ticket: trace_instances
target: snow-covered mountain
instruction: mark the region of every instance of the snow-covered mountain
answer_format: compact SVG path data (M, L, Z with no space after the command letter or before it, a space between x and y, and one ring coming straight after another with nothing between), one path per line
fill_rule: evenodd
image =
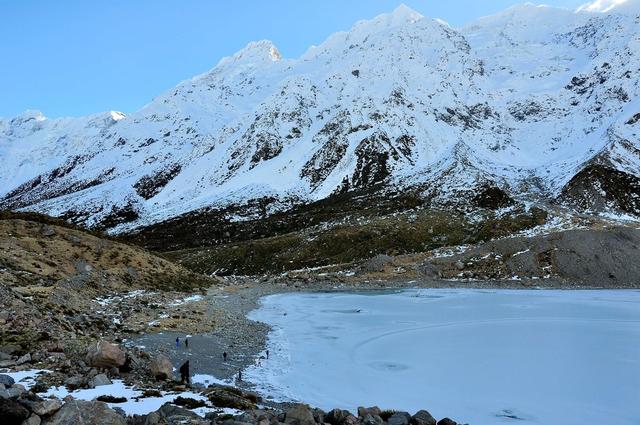
M48 119L34 110L0 123L0 208L35 210L118 231L156 222L204 207L218 208L264 198L270 199L269 210L325 198L337 192L372 187L419 187L432 202L446 203L485 185L498 186L515 198L565 203L583 209L640 213L640 3L630 0L604 13L567 10L529 4L513 7L455 30L443 21L426 18L405 6L335 34L297 59L285 59L270 41L258 41L220 62L211 71L185 81L131 115L112 112L79 118Z

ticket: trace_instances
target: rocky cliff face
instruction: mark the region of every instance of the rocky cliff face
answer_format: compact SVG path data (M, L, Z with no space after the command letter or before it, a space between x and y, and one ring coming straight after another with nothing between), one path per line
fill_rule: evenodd
M129 116L113 112L88 117L51 120L34 111L0 122L0 208L34 210L121 232L204 208L224 209L232 205L260 203L260 215L353 190L417 190L432 203L447 205L470 201L485 187L498 187L515 200L553 202L588 211L640 214L637 201L640 166L640 9L629 6L604 13L575 12L524 4L456 30L442 21L427 19L404 6L332 36L297 59L283 59L275 46L267 41L252 43L205 74L184 82Z

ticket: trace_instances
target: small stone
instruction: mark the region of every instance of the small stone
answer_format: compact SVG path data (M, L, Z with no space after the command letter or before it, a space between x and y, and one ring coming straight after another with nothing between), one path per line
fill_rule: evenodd
M104 374L99 374L95 376L89 381L89 385L92 389L93 388L100 386L108 385L112 384L111 380Z
M67 378L64 382L65 386L69 389L72 390L80 388L84 386L84 381L82 377L78 375Z
M31 362L31 355L32 354L28 353L19 358L16 362L17 365L20 365Z

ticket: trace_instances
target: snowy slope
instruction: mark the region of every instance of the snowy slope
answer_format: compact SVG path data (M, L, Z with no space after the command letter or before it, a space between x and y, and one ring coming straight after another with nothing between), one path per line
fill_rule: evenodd
M121 230L158 221L204 207L217 208L267 197L276 200L271 209L321 199L340 191L383 185L393 187L419 186L434 199L444 202L487 181L503 188L513 196L555 199L580 171L594 162L629 175L631 179L640 177L640 13L632 0L603 13L577 12L527 4L482 19L456 30L442 21L425 18L405 6L371 20L358 22L348 31L335 34L297 59L284 59L270 41L253 42L232 57L222 59L211 71L184 82L128 116L113 112L89 117L50 120L33 111L11 119L0 119L0 207L35 210Z

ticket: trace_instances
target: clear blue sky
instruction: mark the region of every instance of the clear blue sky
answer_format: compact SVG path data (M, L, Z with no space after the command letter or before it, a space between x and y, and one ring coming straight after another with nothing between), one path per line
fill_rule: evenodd
M221 57L232 54L253 40L270 39L276 44L285 57L298 57L312 44L318 44L333 32L350 28L354 22L393 10L402 0L228 0L223 1L169 0L7 0L0 3L0 116L11 117L27 109L39 109L48 117L77 116L114 109L129 112L137 110L153 98L181 81L212 68ZM405 0L404 3L426 16L442 18L454 26L459 26L477 17L497 12L519 1L511 0ZM587 0L541 0L548 5L575 8Z

